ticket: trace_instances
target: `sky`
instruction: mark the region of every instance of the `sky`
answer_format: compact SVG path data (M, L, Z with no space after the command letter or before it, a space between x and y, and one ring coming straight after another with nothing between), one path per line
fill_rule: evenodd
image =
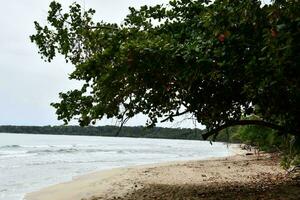
M80 87L79 83L68 79L68 74L72 72L74 68L71 64L66 64L62 57L55 58L51 63L47 63L42 60L37 52L36 46L30 42L29 36L35 33L33 22L37 21L42 24L46 24L47 12L51 0L12 0L3 2L0 11L0 25L1 29L0 34L0 125L59 125L64 123L57 120L55 113L55 109L50 106L50 102L59 102L58 93ZM166 3L169 1L167 0L77 0L85 9L92 8L96 10L95 21L102 21L120 23L128 13L128 6L138 7L144 5L152 5ZM182 123L183 118L171 123L158 124L158 126L169 127L187 127L194 128L195 126L192 120L184 120ZM145 125L146 120L145 116L140 115L128 121L126 125L131 126ZM96 125L115 125L117 120L103 119ZM61 0L60 2L65 7L74 2L70 0ZM71 124L78 124L74 120Z
M62 121L58 121L55 113L55 109L50 106L50 102L59 102L58 93L67 91L79 87L79 83L68 79L68 74L72 72L74 68L71 64L66 64L61 56L56 58L50 63L45 63L37 52L36 46L30 42L29 36L35 33L33 22L37 21L42 24L46 24L47 12L51 0L13 0L7 1L1 0L0 15L0 120L0 125L58 125L63 124ZM151 5L167 3L169 0L76 0L86 9L91 8L96 9L95 21L101 21L117 23L121 23L124 18L128 13L128 6L138 7L144 5ZM203 128L203 126L196 124L191 120L183 120L186 116L172 123L168 123L158 124L158 126L169 127L174 127ZM126 125L131 126L145 125L146 120L145 116L140 115L128 121ZM116 120L102 119L97 125L116 125ZM60 0L59 2L65 7L69 6L75 0ZM78 124L74 120L71 124ZM267 3L270 1L266 0L263 2Z

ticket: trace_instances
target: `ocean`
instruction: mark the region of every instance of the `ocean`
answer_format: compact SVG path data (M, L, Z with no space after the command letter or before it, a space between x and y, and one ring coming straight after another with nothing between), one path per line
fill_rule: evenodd
M231 155L232 153L225 144L219 143L213 143L213 145L206 141L177 140L161 139L129 138L85 136L47 135L25 134L12 134L0 133L0 200L22 200L25 194L37 190L50 185L72 180L73 177L100 170L122 167L163 162L183 160L206 159L212 157L222 157Z

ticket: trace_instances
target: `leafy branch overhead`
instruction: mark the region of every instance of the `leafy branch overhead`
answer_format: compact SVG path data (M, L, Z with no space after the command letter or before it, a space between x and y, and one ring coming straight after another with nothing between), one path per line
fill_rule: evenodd
M130 12L121 25L102 22L96 23L91 20L95 10L82 11L79 4L72 4L68 12L63 12L61 4L55 2L51 2L48 17L48 26L43 26L35 22L36 32L30 40L36 44L42 57L49 62L58 54L64 55L66 60L75 65L75 69L70 78L85 82L80 89L60 94L61 102L52 104L57 110L58 118L68 122L73 118L78 118L81 125L88 125L105 116L125 120L141 113L149 117L148 126L154 126L160 117L172 121L175 117L188 113L194 116L198 122L206 126L208 130L206 137L216 133L223 128L235 125L253 124L270 127L279 131L299 135L300 131L300 13L300 4L298 0L287 0L275 1L269 5L263 5L257 0L240 0L236 1L224 0L172 0L167 5L143 6L139 9L129 8ZM244 118L251 115L259 116L259 120L244 121Z

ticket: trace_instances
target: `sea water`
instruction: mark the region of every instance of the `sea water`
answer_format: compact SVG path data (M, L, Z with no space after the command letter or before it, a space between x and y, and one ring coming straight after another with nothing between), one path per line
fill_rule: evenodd
M34 191L38 190L49 185L72 180L72 177L99 170L145 164L182 160L205 159L212 157L222 157L232 154L225 144L219 143L213 143L213 145L206 141L177 140L161 139L127 138L87 136L44 135L28 134L12 134L0 133L0 200L22 200L25 194Z

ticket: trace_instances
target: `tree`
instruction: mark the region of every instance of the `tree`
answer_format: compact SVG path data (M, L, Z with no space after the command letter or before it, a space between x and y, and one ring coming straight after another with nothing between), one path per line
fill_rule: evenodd
M73 118L78 118L80 125L87 125L95 122L105 116L109 118L115 117L124 121L141 112L149 117L147 125L154 126L160 117L164 117L163 121L172 120L176 117L188 113L194 116L198 122L206 126L208 131L203 137L215 135L221 130L234 125L256 125L265 126L281 132L300 135L300 26L300 5L298 0L278 0L269 5L263 5L257 0L240 0L236 1L224 0L173 0L167 5L143 6L139 9L129 8L130 12L121 25L102 22L94 24L92 17L94 10L82 11L79 4L72 4L68 13L63 13L61 5L55 2L51 2L47 20L50 26L42 26L35 21L36 34L31 36L31 41L37 44L40 53L45 60L50 62L58 53L64 55L66 60L75 65L75 70L69 77L84 82L81 89L60 93L61 102L52 104L57 110L58 118L68 122ZM243 120L243 117L255 115L260 117L256 120Z

